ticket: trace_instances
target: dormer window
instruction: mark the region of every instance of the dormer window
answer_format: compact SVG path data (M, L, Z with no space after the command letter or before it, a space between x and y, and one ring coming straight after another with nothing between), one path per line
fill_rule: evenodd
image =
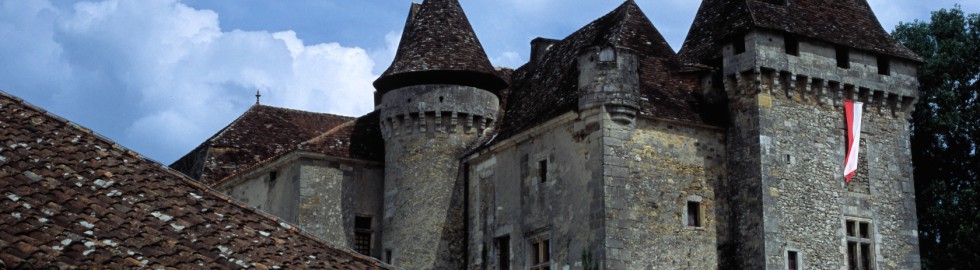
M614 48L610 46L611 47L606 47L602 49L599 53L599 61L602 62L614 62L616 59L616 53Z
M886 56L882 55L878 55L877 58L878 74L885 75L890 75L890 59Z

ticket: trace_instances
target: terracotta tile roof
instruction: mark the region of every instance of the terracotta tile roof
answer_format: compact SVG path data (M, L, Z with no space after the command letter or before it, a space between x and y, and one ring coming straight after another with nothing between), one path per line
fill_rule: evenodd
M720 49L735 36L746 32L754 27L791 33L799 36L852 47L868 51L921 62L920 57L904 46L897 42L884 30L866 1L860 0L703 0L699 10L680 52L683 61L691 63L707 63L720 56Z
M54 116L5 93L0 93L0 177L0 245L0 268L135 268L139 267L188 269L205 268L248 268L265 269L288 268L362 269L384 269L388 267L368 257L332 247L273 217L237 203L189 178L141 156L70 122Z
M294 110L261 105L255 105L237 119L189 153L172 164L171 167L207 184L211 184L232 174L267 159L292 149L297 145L341 124L356 119L351 117Z
M451 84L472 86L495 92L507 86L506 82L495 75L495 72L479 40L475 34L466 16L457 0L426 0L416 9L414 4L393 62L380 78L374 82L374 86L382 93L401 87L422 84Z
M714 123L695 94L698 86L698 77L689 72L699 70L690 66L682 65L663 37L633 1L629 0L610 13L592 22L554 45L537 65L526 65L513 72L507 107L498 139L506 138L569 111L578 109L578 75L576 59L582 50L596 46L613 45L635 51L640 58L640 90L642 99L641 114L696 123Z

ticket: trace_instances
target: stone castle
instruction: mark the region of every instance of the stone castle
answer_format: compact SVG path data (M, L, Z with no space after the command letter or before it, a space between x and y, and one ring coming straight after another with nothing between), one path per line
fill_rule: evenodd
M257 105L170 167L338 246L343 246L405 269L913 269L920 268L909 136L909 113L917 97L916 69L922 59L887 35L865 0L704 0L680 52L674 53L646 15L630 0L563 39L532 39L530 61L518 69L493 68L457 0L429 0L412 5L394 62L376 82L376 111L360 117L344 117ZM865 103L858 173L846 183L842 168L847 149L844 99Z

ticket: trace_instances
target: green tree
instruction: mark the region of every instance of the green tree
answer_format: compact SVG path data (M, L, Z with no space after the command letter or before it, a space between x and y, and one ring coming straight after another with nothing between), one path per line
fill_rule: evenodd
M925 62L919 68L920 98L913 113L911 150L913 157L921 252L924 269L974 269L980 266L980 192L978 181L980 170L977 153L980 142L980 87L977 80L980 75L980 13L966 14L957 6L950 10L943 9L932 13L931 22L900 23L892 34L895 38L924 58Z

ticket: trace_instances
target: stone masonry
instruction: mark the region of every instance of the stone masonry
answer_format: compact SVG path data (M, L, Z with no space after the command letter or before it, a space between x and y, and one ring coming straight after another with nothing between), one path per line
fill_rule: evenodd
M279 147L265 154L222 162L174 164L190 175L246 167L215 183L217 188L235 198L272 214L336 245L350 247L398 267L416 269L920 269L909 137L909 113L917 98L916 67L922 60L886 34L864 0L704 0L681 52L675 54L640 8L631 0L562 39L534 38L529 63L516 69L493 68L457 0L428 0L412 6L394 62L376 82L376 111L360 118L307 115L295 119L327 119L321 128L300 125L281 141L304 142L293 148ZM846 99L865 103L859 169L851 184L844 181L843 166L847 141L843 104ZM274 137L245 117L235 123L267 141ZM297 112L264 107L263 122ZM219 160L203 150L190 158ZM321 130L325 133L311 140L309 132Z

